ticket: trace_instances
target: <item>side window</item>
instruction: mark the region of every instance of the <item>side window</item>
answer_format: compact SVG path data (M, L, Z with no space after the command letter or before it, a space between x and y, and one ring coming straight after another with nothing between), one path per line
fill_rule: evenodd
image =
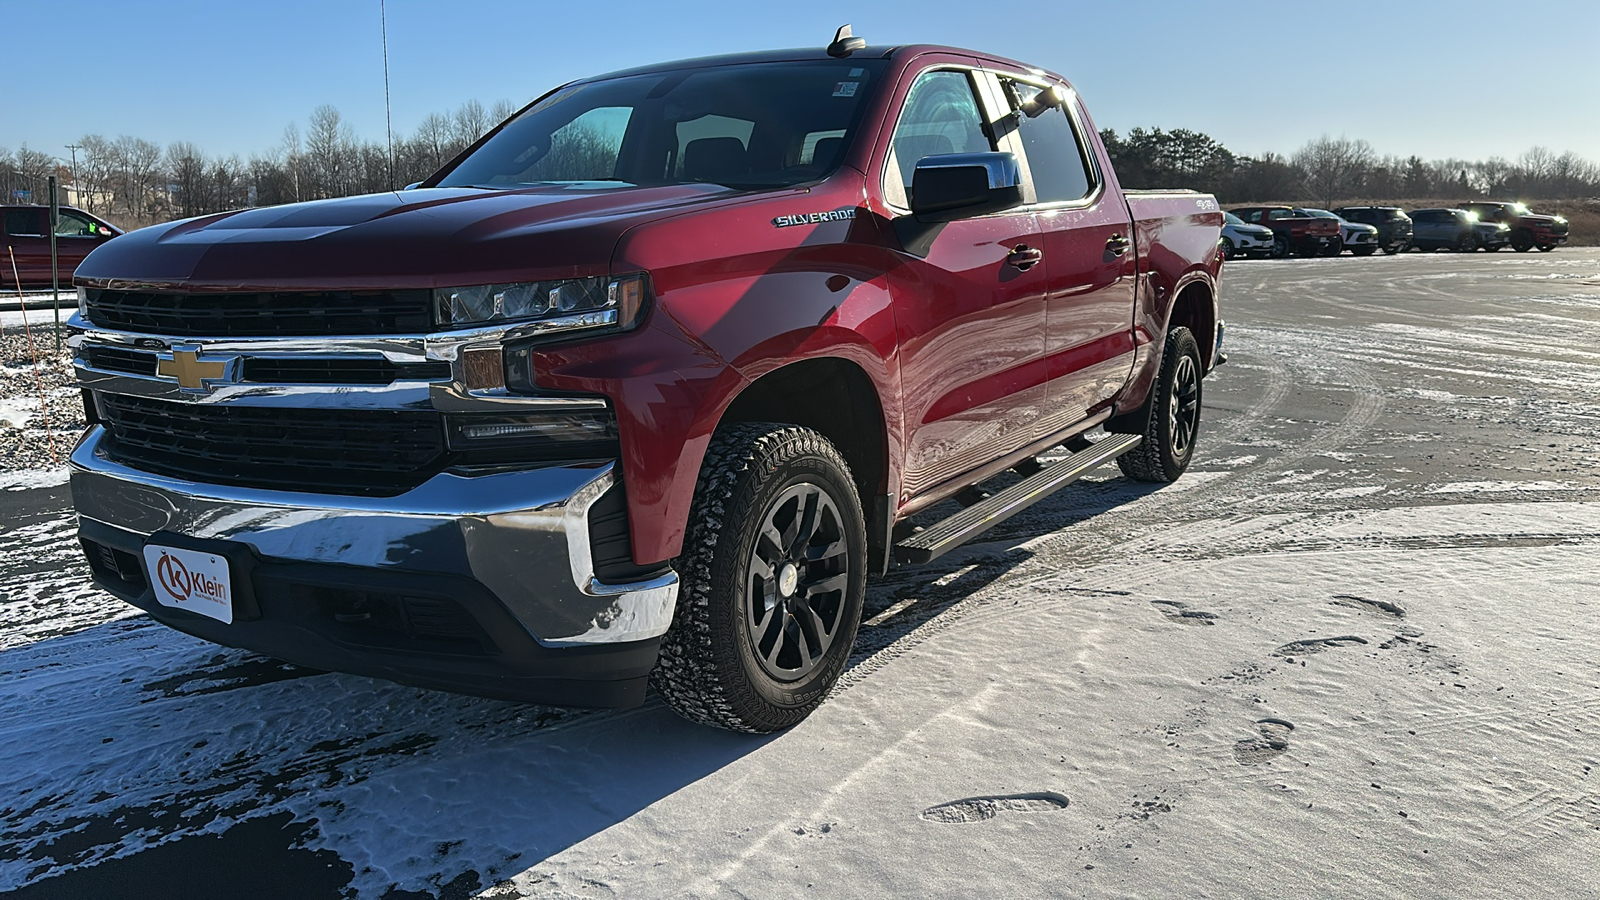
M64 210L60 210L56 230L57 237L92 237L98 235L98 227L88 219L78 214Z
M1275 220L1283 219L1291 217L1291 210L1274 209L1266 211L1266 219L1270 221Z
M1251 223L1260 223L1262 216L1262 212L1259 210L1250 210L1242 216L1245 220Z
M1064 107L1056 106L1044 110L1034 117L1018 112L1016 120L1038 201L1042 203L1077 201L1089 195L1091 187L1091 171L1082 144ZM1003 79L1013 110L1021 110L1041 92L1041 88L1030 84Z
M5 210L5 233L11 236L19 236L40 237L45 236L45 232L47 216L42 208L23 208Z
M917 161L928 156L955 153L991 151L995 148L986 128L970 75L957 71L934 71L921 75L911 89L891 140L888 171L885 180L886 199L896 206L908 207L912 180Z

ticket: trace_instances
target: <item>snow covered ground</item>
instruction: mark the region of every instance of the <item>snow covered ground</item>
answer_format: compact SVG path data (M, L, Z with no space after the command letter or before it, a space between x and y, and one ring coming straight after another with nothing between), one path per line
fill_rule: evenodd
M624 713L557 710L467 698L299 669L184 637L91 590L77 557L66 489L47 464L0 481L0 890L26 897L138 896L329 897L887 896L1306 897L1600 896L1600 341L1600 250L1563 250L1550 254L1440 255L1230 263L1224 279L1231 362L1208 381L1200 459L1180 483L1158 490L1101 472L930 567L901 569L873 585L854 666L823 709L789 733L758 739L689 726L655 702Z

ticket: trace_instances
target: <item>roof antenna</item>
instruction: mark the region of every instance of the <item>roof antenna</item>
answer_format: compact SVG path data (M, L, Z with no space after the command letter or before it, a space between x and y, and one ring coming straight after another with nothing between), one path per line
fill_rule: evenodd
M867 44L865 39L852 36L851 24L845 24L838 29L833 41L828 47L826 51L830 57L841 58L848 57L855 51L865 48Z

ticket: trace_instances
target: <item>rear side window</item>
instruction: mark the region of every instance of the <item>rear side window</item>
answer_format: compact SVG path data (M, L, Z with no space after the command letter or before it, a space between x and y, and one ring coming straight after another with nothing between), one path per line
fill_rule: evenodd
M1092 183L1091 172L1081 140L1063 106L1049 107L1032 118L1020 112L1043 88L1026 83L1002 79L1018 123L1018 131L1026 155L1038 203L1067 202L1084 199L1090 192Z
M912 181L916 163L923 157L956 153L993 151L995 147L984 124L971 78L967 73L958 71L934 71L921 75L911 89L891 140L890 159L885 188L888 200L899 207L908 207Z
M11 236L36 236L41 237L45 235L46 216L43 209L25 209L10 209L5 211L5 233Z
M1251 210L1243 213L1243 218L1247 221L1253 223L1260 223L1262 216L1262 211L1258 210Z

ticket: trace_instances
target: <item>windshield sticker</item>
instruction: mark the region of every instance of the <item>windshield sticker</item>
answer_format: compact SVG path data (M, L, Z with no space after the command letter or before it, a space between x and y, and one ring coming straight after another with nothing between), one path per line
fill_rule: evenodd
M854 96L859 85L859 82L841 82L836 85L832 97L850 97Z
M856 213L856 208L843 208L837 210L780 216L776 217L772 220L774 226L779 228L792 226L816 224L835 221L854 220Z

